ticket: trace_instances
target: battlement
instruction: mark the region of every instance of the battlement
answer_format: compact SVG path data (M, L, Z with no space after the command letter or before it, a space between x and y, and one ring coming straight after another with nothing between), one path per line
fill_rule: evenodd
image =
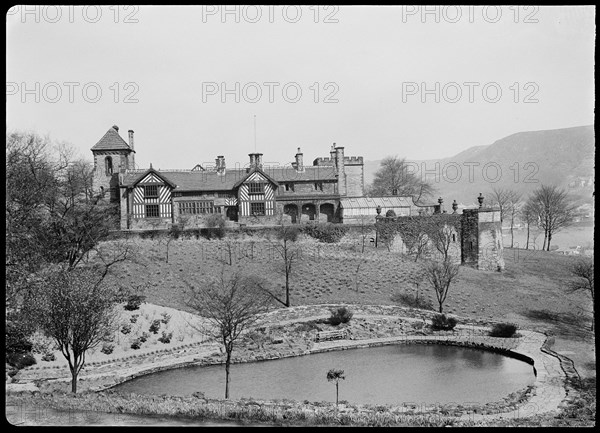
M320 157L313 160L313 165L318 166L333 166L336 160L329 157ZM363 156L350 156L348 157L344 157L344 165L364 165Z
M364 164L362 156L351 156L349 157L344 157L344 164L346 165L350 164L351 165L362 165Z
M331 158L327 157L319 157L314 160L313 163L314 166L333 166L335 161Z

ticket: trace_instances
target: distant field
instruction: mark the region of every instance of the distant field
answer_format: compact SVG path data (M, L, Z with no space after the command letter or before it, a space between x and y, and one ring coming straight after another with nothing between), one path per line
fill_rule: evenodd
M587 330L591 322L591 302L584 293L567 294L565 289L569 279L568 266L576 258L543 251L520 251L505 249L506 268L505 272L486 272L462 266L459 281L451 287L444 311L463 316L510 321L556 335L557 349L563 342L568 352L575 352L582 365L595 375L595 360L593 350L593 334ZM145 284L148 302L189 311L185 304L185 280L191 284L202 284L206 279L218 276L222 269L227 274L243 266L249 272L263 277L271 289L283 294L284 281L281 260L264 240L241 240L232 245L236 257L233 266L223 263L229 260L224 241L190 240L175 240L170 244L169 263L165 261L166 247L155 240L135 240L141 252L136 263L119 266L112 277L124 285ZM390 297L397 291L414 292L414 286L407 281L418 265L412 259L369 246L363 255L347 247L317 243L313 240L304 240L302 244L302 258L296 263L291 282L291 305L324 303L393 304ZM421 292L435 303L434 294L430 288L422 283Z

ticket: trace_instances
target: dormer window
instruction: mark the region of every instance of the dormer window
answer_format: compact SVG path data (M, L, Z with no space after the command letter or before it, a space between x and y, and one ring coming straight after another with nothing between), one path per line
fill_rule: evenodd
M292 183L285 183L285 191L292 192L294 191L294 184Z
M315 192L316 191L323 191L323 183L321 182L318 182L314 183Z

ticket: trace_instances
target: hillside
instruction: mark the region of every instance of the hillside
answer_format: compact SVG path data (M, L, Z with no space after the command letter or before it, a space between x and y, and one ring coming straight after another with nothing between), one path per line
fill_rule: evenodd
M428 175L427 179L434 182L438 195L442 196L448 206L455 198L459 203L472 204L479 192L486 194L494 186L513 189L526 195L541 184L553 184L568 189L574 199L582 203L590 203L594 185L590 180L594 175L594 127L591 125L587 126L550 130L520 132L498 140L491 144L474 146L450 158L416 161L422 170L433 171L439 162L441 177L436 183L433 175ZM365 182L370 184L379 165L379 161L366 161L365 166ZM469 164L473 165L473 176L469 178ZM487 165L487 171L482 170Z

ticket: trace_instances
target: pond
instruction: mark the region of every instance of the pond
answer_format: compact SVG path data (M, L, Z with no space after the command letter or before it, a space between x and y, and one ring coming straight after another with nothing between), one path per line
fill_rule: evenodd
M335 402L335 386L326 379L327 371L333 368L344 370L346 379L339 384L340 399L359 404L400 404L404 402L423 403L485 403L499 400L511 393L530 385L535 381L533 367L525 362L487 351L453 346L435 345L390 345L379 347L328 352L276 360L237 364L231 366L230 398L283 399ZM203 367L199 366L168 370L140 377L116 386L114 391L144 394L164 394L185 396L201 390L208 398L224 398L225 368L221 365Z

